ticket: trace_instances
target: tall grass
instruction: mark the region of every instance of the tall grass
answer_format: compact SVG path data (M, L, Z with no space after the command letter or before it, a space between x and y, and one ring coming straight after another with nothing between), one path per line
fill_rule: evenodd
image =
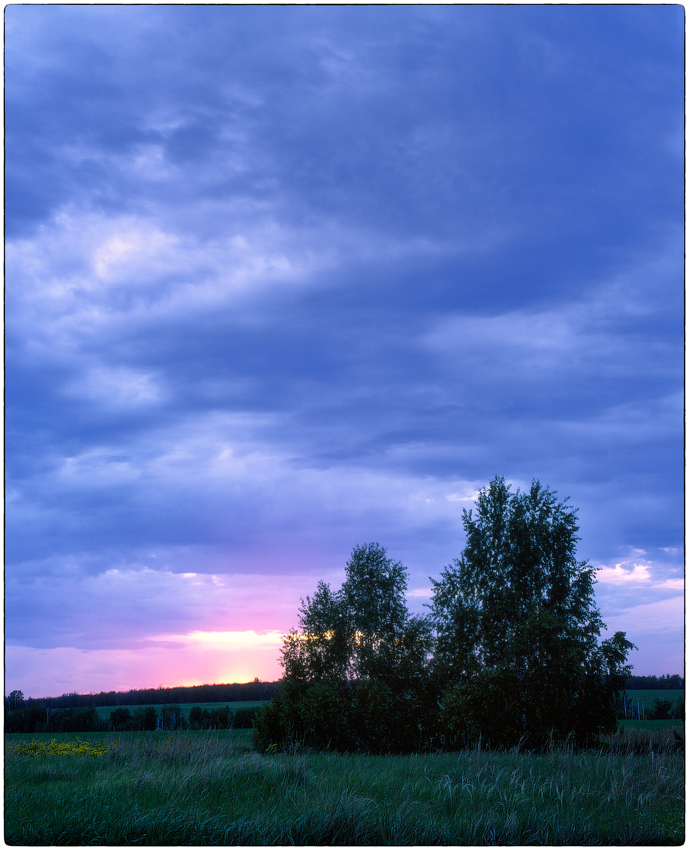
M151 845L438 845L494 845L681 844L684 839L684 761L675 739L635 741L625 752L621 735L607 741L607 750L581 752L555 747L543 754L469 752L410 756L370 756L304 752L295 746L290 753L263 756L250 750L249 736L236 733L127 733L105 736L109 749L105 757L52 755L38 758L6 753L5 836L8 845L146 844ZM103 736L83 735L82 739L103 741Z

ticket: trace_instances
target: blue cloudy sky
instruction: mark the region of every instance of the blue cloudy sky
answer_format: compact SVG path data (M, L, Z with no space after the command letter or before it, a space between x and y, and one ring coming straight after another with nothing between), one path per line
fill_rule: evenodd
M640 648L631 657L637 673L680 673L683 663L684 8L680 6L14 6L6 7L6 686L36 696L65 692L278 677L280 633L296 624L299 601L322 579L339 586L353 545L376 540L408 568L410 609L422 612L431 581L464 547L462 511L496 473L522 489L536 477L580 509L580 556L598 568L597 600L610 631L622 628Z

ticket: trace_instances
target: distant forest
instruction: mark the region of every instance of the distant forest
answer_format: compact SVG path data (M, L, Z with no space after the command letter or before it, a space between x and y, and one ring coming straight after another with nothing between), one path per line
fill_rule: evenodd
M254 681L249 683L212 684L184 687L133 689L126 691L111 691L92 694L67 693L57 697L46 697L34 699L38 705L53 708L81 708L93 706L162 705L175 704L224 703L239 701L271 700L281 682L264 682ZM684 688L684 678L678 674L657 676L631 676L626 683L626 690L672 690Z
M43 697L33 700L40 706L52 708L83 708L93 706L164 705L175 704L224 703L242 701L270 700L280 683L255 681L247 683L219 684L207 684L185 687L134 689L126 691L103 691L97 694L68 693L57 697Z
M633 676L628 679L626 683L626 690L671 690L684 688L684 678L675 673L674 675L652 676Z

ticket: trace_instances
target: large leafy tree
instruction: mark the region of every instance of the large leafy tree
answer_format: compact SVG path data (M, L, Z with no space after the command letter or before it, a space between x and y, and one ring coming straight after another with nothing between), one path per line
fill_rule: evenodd
M576 735L580 740L615 727L614 698L622 689L631 669L624 664L632 645L621 631L603 642L599 637L604 626L594 600L594 568L576 559L577 530L576 511L556 498L556 494L535 480L528 491L513 493L502 478L496 477L478 496L475 511L463 511L467 543L462 556L444 570L439 581L433 581L432 617L437 637L433 663L435 678L445 689L443 717L458 739L468 742L479 736L499 745L539 745L546 737Z
M299 625L285 636L282 650L283 680L278 696L257 721L255 740L264 749L289 737L305 740L312 747L375 751L408 750L420 747L430 697L428 668L433 634L428 618L410 617L406 604L407 574L402 564L388 557L385 549L375 543L355 547L346 567L346 581L337 592L321 581L313 596L301 601Z
M405 687L414 673L423 674L431 647L431 628L425 618L409 617L406 604L407 574L402 564L388 557L385 549L376 543L355 547L346 568L346 579L341 589L335 592L324 582L319 582L315 594L301 602L298 628L289 632L283 641L282 660L286 679L300 683L335 682L346 684L353 681L374 680L394 686Z

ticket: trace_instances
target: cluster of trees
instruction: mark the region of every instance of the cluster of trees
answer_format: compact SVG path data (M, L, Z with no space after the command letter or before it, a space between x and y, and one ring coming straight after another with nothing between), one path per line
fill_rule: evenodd
M108 718L100 718L95 707L59 709L39 705L34 699L19 700L17 696L21 691L13 692L8 699L13 709L5 708L5 732L42 732L147 731L157 730L251 728L255 717L259 711L257 707L232 710L230 705L218 706L211 709L203 709L199 706L192 706L187 719L179 704L162 705L159 713L154 706L138 707L133 710L120 706L111 711Z
M248 707L232 710L230 706L226 705L216 708L202 710L199 706L194 706L189 712L189 729L222 729L226 728L241 729L248 729L253 727L254 720L260 711L260 707Z
M44 697L34 700L39 705L48 708L83 708L93 706L125 706L214 703L267 700L273 696L278 683L262 682L257 678L248 683L208 684L195 686L162 688L132 689L125 691L111 691L92 694L67 693L56 697ZM20 694L23 701L24 697L21 691L13 691L6 699L6 708L13 709L14 705L7 705L7 700L17 699L13 695Z
M262 710L254 725L254 744L260 751L273 751L294 741L315 748L345 751L402 752L473 745L539 747L549 740L571 738L583 744L616 727L615 702L631 672L626 659L633 646L622 632L600 641L603 624L594 602L594 569L576 559L577 512L535 481L527 492L513 492L499 476L480 492L474 511L462 512L467 543L463 553L434 580L429 615L410 616L406 604L407 573L401 563L393 561L377 543L356 547L346 568L346 581L337 592L321 581L313 597L302 601L298 627L285 636L282 651L283 680L277 694Z
M654 706L649 715L649 719L663 720L670 719L679 719L683 721L685 716L685 709L684 700L681 700L676 703L666 698L656 698L654 702Z
M46 732L80 732L103 731L107 729L102 723L93 707L78 709L62 709L54 710L41 705L33 699L24 700L16 697L22 691L14 691L10 697L12 707L9 711L6 698L4 721L4 732L25 732L29 733Z

